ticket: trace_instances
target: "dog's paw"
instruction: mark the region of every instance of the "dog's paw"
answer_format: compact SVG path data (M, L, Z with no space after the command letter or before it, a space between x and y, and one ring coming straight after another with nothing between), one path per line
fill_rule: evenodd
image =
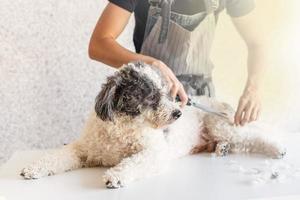
M286 154L286 149L281 147L282 148L278 148L274 153L274 156L272 156L276 159L282 159Z
M44 170L42 168L34 166L28 166L30 167L23 168L21 171L20 176L21 176L25 179L29 179L27 180L34 179L38 179L44 176L49 176L54 174L53 172Z
M230 144L226 142L222 142L222 143L217 144L216 151L215 151L217 156L223 156L221 157L228 155L229 151L231 147L231 146Z
M25 167L27 168L23 168L21 171L20 175L25 179L38 179L42 177L41 173L37 170L32 167Z
M117 189L121 187L123 187L120 180L116 182L108 181L105 183L107 188L110 189Z
M121 182L120 178L112 173L107 172L103 177L104 181L105 184L108 189L117 189L123 187L122 180Z
M281 145L277 143L273 144L270 148L269 146L269 153L271 157L275 159L279 159L283 158L286 154L286 148Z

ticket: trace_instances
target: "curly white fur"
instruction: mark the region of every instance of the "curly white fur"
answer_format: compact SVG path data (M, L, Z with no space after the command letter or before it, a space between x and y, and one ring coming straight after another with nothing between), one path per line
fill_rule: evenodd
M132 63L120 69L123 70L129 68L150 79L159 90L160 96L159 106L155 110L148 108L141 110L141 114L135 117L115 113L115 119L112 121L104 121L98 117L95 111L90 114L81 137L76 141L60 149L52 151L22 170L21 175L26 179L34 179L67 171L83 167L105 166L110 168L106 172L104 176L104 181L108 188L117 188L126 185L132 181L156 174L161 172L170 160L178 158L196 152L201 140L201 135L205 127L210 138L218 143L216 149L217 155L223 156L230 152L234 152L238 153L243 152L259 153L276 158L281 158L285 153L285 149L271 136L273 135L260 126L260 122L251 123L243 127L237 127L232 124L233 110L229 105L210 99L203 97L194 97L193 100L204 102L221 111L227 113L228 119L205 113L196 108L187 106L182 110L182 116L176 121L170 117L173 111L179 108L178 104L169 100L167 92L166 86L157 72L150 66L142 63L142 67Z

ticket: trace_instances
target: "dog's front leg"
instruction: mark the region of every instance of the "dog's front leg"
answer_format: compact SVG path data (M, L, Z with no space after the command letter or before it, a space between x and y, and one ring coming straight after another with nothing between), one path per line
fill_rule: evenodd
M72 144L66 146L61 149L51 150L53 151L49 152L42 156L42 157L23 169L22 170L20 175L24 177L26 179L37 179L46 176L48 176L72 170L78 168L82 166L82 163L79 154L79 150L76 145Z
M140 152L122 160L119 164L111 168L106 171L103 178L107 188L113 189L121 187L135 180L141 179L147 177L160 173L166 166L168 162L167 159L162 152L157 152L154 150L144 150Z

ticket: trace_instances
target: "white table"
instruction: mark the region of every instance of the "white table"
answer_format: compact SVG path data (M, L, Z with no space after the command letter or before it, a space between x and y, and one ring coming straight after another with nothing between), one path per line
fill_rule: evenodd
M83 169L37 180L24 180L18 175L20 171L25 165L41 155L41 151L24 151L15 153L9 161L0 168L0 200L15 200L19 199L26 200L58 200L56 199L71 200L83 199L96 200L102 199L109 200L121 199L130 200L154 200L158 199L164 200L168 199L177 200L185 199L190 200L196 199L215 200L236 200L249 199L300 200L300 178L289 179L283 183L274 182L269 184L257 185L253 185L249 184L250 177L236 172L233 172L228 164L230 160L234 160L240 163L244 166L255 166L262 163L267 158L255 156L251 156L231 155L224 158L214 158L209 154L204 154L188 157L175 161L171 169L167 173L151 178L134 183L124 188L116 190L107 190L101 180L104 170L100 168L87 169ZM300 150L300 134L293 134L286 137L288 145L288 153L284 161L300 167L300 162L299 158Z

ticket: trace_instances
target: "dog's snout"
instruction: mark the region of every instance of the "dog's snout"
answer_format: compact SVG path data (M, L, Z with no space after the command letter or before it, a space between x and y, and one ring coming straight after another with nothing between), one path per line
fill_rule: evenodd
M179 110L177 109L173 111L172 114L172 118L176 120L177 119L182 115L182 112Z

